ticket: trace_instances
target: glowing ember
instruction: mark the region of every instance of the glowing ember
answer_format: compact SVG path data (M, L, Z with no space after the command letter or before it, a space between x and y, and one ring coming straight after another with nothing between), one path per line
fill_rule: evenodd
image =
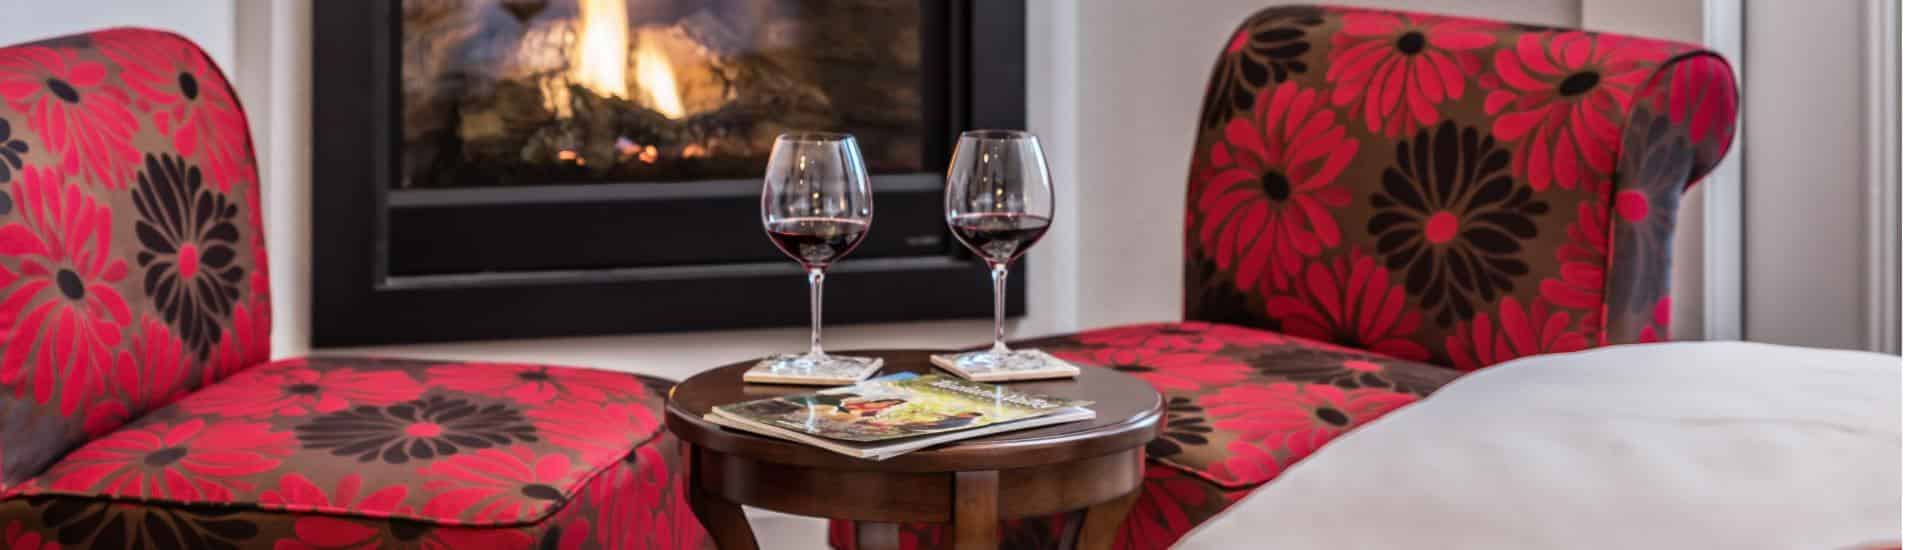
M686 144L680 153L683 158L688 158L703 157L707 155L707 149L703 146L699 144Z

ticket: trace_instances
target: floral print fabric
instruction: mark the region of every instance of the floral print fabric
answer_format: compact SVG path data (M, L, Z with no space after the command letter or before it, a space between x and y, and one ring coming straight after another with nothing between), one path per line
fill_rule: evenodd
M1031 342L1068 359L1133 374L1166 394L1166 424L1149 446L1149 473L1120 535L1120 548L1161 548L1336 437L1416 400L1464 372L1518 357L1666 338L1672 312L1668 289L1672 234L1681 193L1722 159L1734 133L1738 94L1729 66L1718 56L1691 45L1582 31L1405 12L1337 7L1287 6L1257 12L1226 38L1204 96L1187 187L1184 323L1120 327ZM1055 517L1005 522L1003 548L1050 548L1072 522ZM940 526L916 526L902 531L903 548L938 546L947 535ZM833 531L835 545L851 547L851 532L842 521Z
M685 479L679 469L678 441L665 433L646 444L626 451L582 484L573 496L538 521L494 526L453 526L408 518L419 511L408 501L415 487L375 482L357 473L323 481L296 472L279 475L260 488L260 507L200 506L56 495L17 497L0 502L0 546L15 549L48 550L125 550L167 548L318 550L432 549L454 550L558 548L596 550L686 550L709 547L708 537L683 499ZM365 514L339 515L325 510L360 509Z
M269 548L280 549L700 548L710 543L684 502L677 441L661 432L662 380L610 372L531 365L446 363L339 358L267 362L271 319L259 190L244 116L224 76L197 47L176 35L141 29L115 29L0 49L0 498L0 547L27 549Z
M1467 370L1517 356L1666 337L1667 281L1679 195L1723 157L1735 123L1738 95L1724 59L1691 45L1616 35L1404 12L1340 7L1289 6L1260 11L1231 35L1216 65L1191 162L1186 222L1186 318L1247 325L1397 357ZM1286 38L1284 71L1267 71L1282 50L1248 51L1248 44L1275 44Z
M244 118L225 78L197 47L175 35L140 29L117 29L0 48L0 409L14 428L0 432L0 488L10 487L38 473L61 454L219 378L266 361L270 311L255 169Z
M62 495L295 509L387 517L456 525L504 525L537 521L573 497L591 477L660 432L662 398L635 374L508 364L480 364L350 358L288 359L248 369L88 442L12 491L19 495ZM595 387L592 397L571 400L577 406L632 414L602 415L553 433L543 430L546 404L526 404L497 390L466 391L472 380L521 380L539 373L564 373L573 383ZM392 492L393 497L328 505L287 499L290 486L339 487L348 482L370 493Z

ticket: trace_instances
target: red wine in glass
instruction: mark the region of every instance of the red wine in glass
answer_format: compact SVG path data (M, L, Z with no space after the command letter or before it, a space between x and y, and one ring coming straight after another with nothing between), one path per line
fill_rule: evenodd
M1050 224L1050 218L1031 214L994 212L957 214L948 222L952 230L962 243L980 257L992 263L1008 263L1019 257L1036 243L1046 232Z
M788 256L808 267L824 267L842 258L853 250L866 236L869 225L868 221L847 218L811 217L800 217L777 220L766 224L766 232L779 249Z
M809 350L803 354L780 354L765 359L752 370L782 376L772 380L787 383L853 383L865 378L880 366L879 359L827 354L822 345L821 335L824 283L828 267L858 246L867 234L873 216L871 183L854 137L847 134L803 132L779 135L769 156L761 197L761 222L771 241L785 254L801 264L807 273L811 314Z
M1016 130L976 130L963 133L957 141L946 178L945 207L949 228L960 241L989 265L994 291L994 344L987 350L960 354L951 359L961 370L973 372L1005 367L1022 361L1005 343L1005 296L1009 265L1035 244L1047 231L1053 212L1053 196L1050 176L1038 137Z

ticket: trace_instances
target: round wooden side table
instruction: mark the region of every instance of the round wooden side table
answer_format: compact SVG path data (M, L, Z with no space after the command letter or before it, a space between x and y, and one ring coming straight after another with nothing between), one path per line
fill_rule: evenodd
M713 406L819 390L815 388L743 383L741 376L753 360L704 371L676 386L670 393L667 425L682 441L689 477L687 493L692 508L722 550L751 549L759 547L740 507L745 505L799 515L856 521L856 542L861 549L896 547L899 522L951 523L953 546L962 549L992 549L998 546L998 520L1085 510L1068 531L1080 548L1109 548L1144 476L1144 446L1158 435L1164 400L1151 386L1124 374L1101 368L1085 368L1078 378L1008 383L1021 391L1094 401L1095 419L993 435L930 448L883 461L862 460L807 446L724 428L701 419ZM887 350L835 352L885 358L882 374L901 372L938 372L927 356L947 350Z

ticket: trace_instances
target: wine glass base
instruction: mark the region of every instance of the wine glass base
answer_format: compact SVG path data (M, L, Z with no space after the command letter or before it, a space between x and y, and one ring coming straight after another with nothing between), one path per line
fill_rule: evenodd
M879 358L832 355L814 356L803 354L781 354L763 359L743 375L743 380L752 383L763 383L830 386L852 384L868 378L882 366L883 361Z
M1037 349L1003 351L985 350L933 355L930 361L937 366L971 380L978 381L1003 381L1074 377L1080 373L1077 366Z

